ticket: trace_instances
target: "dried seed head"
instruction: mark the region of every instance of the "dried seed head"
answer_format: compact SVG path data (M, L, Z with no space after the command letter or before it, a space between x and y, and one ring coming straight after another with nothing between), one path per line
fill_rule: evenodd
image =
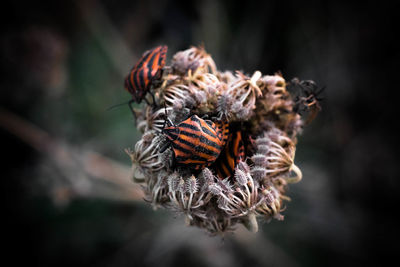
M256 180L260 181L264 179L266 177L267 171L265 168L257 166L256 166L252 168L251 173L252 177Z
M208 85L206 88L207 94L212 97L213 96L217 95L220 91L220 87L221 88L219 81L218 83Z
M277 187L272 186L270 187L270 191L276 200L277 199L278 199L280 195L277 189L275 188Z
M304 122L302 120L300 115L298 114L296 114L294 118L288 125L288 132L292 134L291 135L292 137L298 135L296 134L301 134L304 126Z
M223 191L224 192L228 193L232 193L234 190L233 191L232 186L229 180L229 178L226 178L222 180L217 179L218 183L221 187Z
M174 109L169 117L169 119L176 124L177 124L184 120L189 116L190 112L190 110L189 109L184 107L185 108L179 109Z
M205 92L197 89L197 90L194 91L193 96L197 103L203 103L207 102L207 96Z
M220 119L224 118L228 119L231 117L232 113L231 107L233 103L233 99L231 95L227 93L222 93L219 97L217 101L217 109L218 115Z
M175 112L180 110L184 108L185 106L185 101L182 99L178 99L174 101L173 104L173 109Z
M193 174L186 182L186 191L191 194L195 194L198 190L198 185L197 180Z
M210 184L214 183L214 177L215 177L212 173L210 169L206 168L205 167L202 171L202 172L204 179L205 184Z
M226 71L224 72L219 72L218 75L219 79L223 82L227 84L233 83L237 78L234 74L234 73L230 71Z
M218 185L214 183L213 185L212 183L209 187L209 191L214 195L220 195L222 192L222 188Z
M165 88L164 93L164 99L167 106L173 106L175 102L180 100L184 100L189 90L188 86L184 84L177 84L175 83Z
M168 169L172 166L173 156L173 151L171 147L170 146L167 150L162 153L160 153L158 154L159 162L160 162Z
M169 176L167 180L168 185L169 189L170 192L174 192L178 191L179 187L179 182L181 178L179 174L176 172L175 172Z
M247 184L247 176L245 172L238 168L236 168L234 177L235 177L236 182L240 185L242 186L246 184Z
M218 207L223 209L227 207L228 201L223 197L219 197L217 201L217 203Z
M154 136L152 140L152 144L153 144L157 147L158 147L163 144L166 140L166 137L163 135L157 135L155 136Z
M142 140L146 143L148 143L152 141L154 137L154 132L152 131L148 131L144 133L142 137Z
M190 62L181 60L181 61L176 60L176 61L172 63L172 68L177 72L181 74L184 74L187 73L190 69L193 73L200 65L201 64L197 61L194 61Z
M223 73L218 71L210 55L201 47L192 47L174 55L170 66L166 66L165 72L152 89L155 102L144 106L143 110L136 112L138 129L144 134L135 146L135 151L129 154L136 169L141 169L142 175L140 181L155 205L182 210L190 219L190 225L201 227L213 233L222 233L231 229L236 224L249 222L251 230L257 229L256 216L263 214L270 217L279 219L283 218L279 213L281 209L282 201L287 199L285 195L286 186L294 181L299 181L303 175L294 164L296 136L304 126L297 99L304 96L306 92L294 98L286 88L285 81L281 75L264 76L257 70L251 77L239 72L234 73L229 71ZM205 119L206 115L211 121L220 120L227 121L232 130L240 127L245 148L245 157L236 164L232 177L222 180L214 175L220 166L207 157L200 162L201 172L193 169L187 164L172 164L175 149L168 142L166 133L161 131L167 117L173 124L178 125L192 115ZM231 138L232 142L224 147L236 150L238 139ZM188 154L189 160L196 160L198 150L194 149ZM303 105L314 105L311 99L303 99ZM188 143L194 144L196 138L186 135ZM288 177L289 172L296 173L296 177ZM249 141L248 136L259 136ZM242 154L241 144L237 154ZM166 148L165 152L160 153L160 148ZM206 141L212 141L207 136ZM146 65L150 69L155 67Z
M177 190L182 194L186 193L185 192L185 182L183 178L181 176L179 181Z
M164 170L162 170L158 173L157 178L158 182L160 185L161 186L166 186L168 183L168 173Z
M257 146L264 145L265 145L269 146L271 141L269 137L265 136L267 137L261 137L256 139L255 142Z
M252 156L251 159L256 166L266 167L268 163L268 160L266 156L264 155L266 154L256 154Z
M272 93L274 94L283 93L286 91L286 84L285 79L280 75L282 74L278 73L274 75L268 75L264 76L261 78L264 84L266 84L267 90Z
M272 192L271 190L266 189L262 191L262 194L265 196L266 202L269 206L270 205L273 203L274 203L275 199L275 197Z
M231 106L231 109L232 113L235 113L233 114L241 112L244 107L243 107L242 103L238 102L234 102Z
M247 163L243 161L239 161L238 166L237 164L237 169L238 169L244 172L245 173L250 173L250 168Z
M286 134L281 130L275 127L272 127L267 133L268 137L273 141L275 142L279 142L279 140L281 136L285 136L286 138Z
M196 101L192 96L188 95L187 94L184 100L185 102L185 106L189 108L192 108L196 106Z
M192 48L182 51L179 52L174 55L171 61L171 66L174 71L182 75L187 73L190 69L193 72L200 66L201 62L199 61L200 57L195 55L195 48L192 47Z
M239 110L236 114L237 119L242 121L246 121L247 120L251 117L252 113L252 109L247 107L243 107L243 108Z
M258 145L257 148L257 152L258 154L267 155L270 149L268 145Z

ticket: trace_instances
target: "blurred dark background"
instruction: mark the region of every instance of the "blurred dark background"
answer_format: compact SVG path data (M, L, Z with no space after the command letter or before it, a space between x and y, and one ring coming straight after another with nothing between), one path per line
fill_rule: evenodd
M3 234L3 254L15 265L26 261L31 266L356 266L370 264L383 265L385 261L396 258L396 245L399 232L395 217L399 198L398 185L398 133L394 128L398 122L396 97L398 55L395 28L395 4L372 1L356 4L345 4L334 1L182 1L156 0L136 1L86 0L81 1L15 1L2 11L0 45L0 134L3 158L2 162ZM200 230L185 227L181 216L161 210L154 212L148 204L142 201L130 183L121 179L117 182L112 178L126 174L130 161L122 149L133 146L139 137L127 105L106 111L111 106L129 100L129 94L123 90L123 78L145 50L160 44L169 45L168 61L175 52L203 43L220 70L242 70L248 73L259 70L266 75L281 71L286 80L296 77L315 80L320 86L326 86L321 112L299 137L295 162L303 170L304 178L300 183L290 186L288 194L292 199L284 213L285 220L261 224L258 234L251 234L239 227L238 232L224 237L210 237Z

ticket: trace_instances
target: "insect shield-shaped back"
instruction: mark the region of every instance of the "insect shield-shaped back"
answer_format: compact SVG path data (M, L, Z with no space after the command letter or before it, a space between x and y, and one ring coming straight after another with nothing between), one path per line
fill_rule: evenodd
M162 68L164 67L166 60L167 46L159 46L155 48L145 52L143 55L133 68L125 80L125 88L132 96L132 101L139 103L143 100L146 94L150 89L153 82L161 78L162 72Z
M237 164L245 159L245 149L241 131L237 130L232 132L229 136L227 143L220 156L214 164L217 174L219 178L224 179L228 177L233 177L235 168Z
M196 115L194 115L175 126L171 126L164 128L163 132L169 140L173 149L175 158L175 162L179 165L194 169L195 170L200 170L211 165L218 157L223 149L227 139L227 130L228 128L226 124L216 124L211 121L207 121L200 118Z

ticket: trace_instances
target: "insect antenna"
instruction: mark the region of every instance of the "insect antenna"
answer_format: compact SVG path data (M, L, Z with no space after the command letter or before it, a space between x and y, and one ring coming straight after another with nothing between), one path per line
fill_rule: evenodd
M109 111L117 107L128 104L129 107L131 112L133 115L136 121L137 117L132 105L135 101L132 99L127 102L123 102L123 103L116 104L107 108L106 111Z
M129 104L130 101L127 102L119 103L111 106L106 109L106 111L109 111L117 107L124 105Z

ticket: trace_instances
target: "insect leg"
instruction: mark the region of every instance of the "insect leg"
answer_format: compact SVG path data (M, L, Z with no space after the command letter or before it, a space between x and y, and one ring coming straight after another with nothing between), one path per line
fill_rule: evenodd
M147 104L147 105L152 106L146 98L145 97L143 98L144 100Z
M149 91L148 93L151 95L153 102L152 100L153 104L153 108L155 108L156 104L155 97L153 93Z
M170 143L168 142L165 143L160 146L159 152L161 153L165 152L165 150L169 147Z

